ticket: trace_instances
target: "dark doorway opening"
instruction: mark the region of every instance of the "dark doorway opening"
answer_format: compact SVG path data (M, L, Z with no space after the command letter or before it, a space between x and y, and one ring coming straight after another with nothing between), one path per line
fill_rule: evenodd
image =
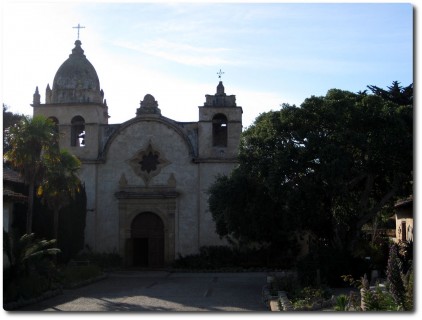
M132 250L133 258L133 266L142 267L162 267L164 264L164 224L159 216L151 212L144 212L135 217L131 224L132 230L133 252Z
M133 242L133 249L134 253L133 260L133 265L135 266L144 267L148 267L148 251L149 253L148 246L148 238L135 238Z

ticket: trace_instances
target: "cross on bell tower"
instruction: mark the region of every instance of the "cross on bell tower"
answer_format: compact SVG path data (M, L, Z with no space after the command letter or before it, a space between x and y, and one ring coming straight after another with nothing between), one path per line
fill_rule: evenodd
M84 26L80 26L79 22L78 25L79 26L73 27L71 28L78 29L77 34L78 38L76 39L79 40L79 37L80 29L85 28Z
M222 72L221 68L218 73L217 71L218 78L221 80L221 76L225 73L223 72Z

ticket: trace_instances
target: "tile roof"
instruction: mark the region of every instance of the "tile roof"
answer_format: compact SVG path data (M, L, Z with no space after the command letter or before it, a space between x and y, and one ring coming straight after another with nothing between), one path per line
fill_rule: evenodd
M24 180L21 175L17 172L9 168L5 167L3 167L3 180L6 181L14 182L19 183L24 183Z
M26 202L28 199L28 197L27 196L17 192L11 191L13 190L3 189L3 199L6 200Z
M413 195L410 196L404 199L399 200L395 203L394 208L396 208L411 204L412 202L413 204Z

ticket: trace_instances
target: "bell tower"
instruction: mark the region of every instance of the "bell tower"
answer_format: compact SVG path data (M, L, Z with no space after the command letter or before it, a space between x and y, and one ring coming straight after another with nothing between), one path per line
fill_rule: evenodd
M222 81L220 80L214 95L206 95L206 100L203 106L199 107L199 122L198 127L199 149L199 157L200 161L205 159L212 160L233 160L237 158L240 140L240 136L242 129L242 108L236 105L236 99L235 95L227 95Z
M215 232L215 223L209 210L208 200L209 196L208 191L218 175L229 175L238 164L238 155L242 125L242 108L236 105L236 97L233 95L227 95L222 81L221 82L221 71L219 75L220 80L218 84L214 95L206 95L206 100L203 106L199 106L198 139L198 157L196 160L200 177L198 185L199 187L199 204L200 208L199 221L199 247L218 244L225 245Z

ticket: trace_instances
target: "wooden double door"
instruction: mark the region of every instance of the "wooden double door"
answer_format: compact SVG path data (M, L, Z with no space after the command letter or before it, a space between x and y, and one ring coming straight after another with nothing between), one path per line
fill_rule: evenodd
M132 263L134 267L162 267L164 264L164 224L159 216L151 212L143 212L136 216L132 222L131 227L131 239L129 239L128 248L128 254L132 255Z

